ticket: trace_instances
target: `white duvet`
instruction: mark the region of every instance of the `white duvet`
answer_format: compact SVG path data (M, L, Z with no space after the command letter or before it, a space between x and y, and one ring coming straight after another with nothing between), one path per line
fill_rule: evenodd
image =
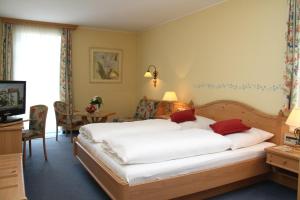
M184 130L162 131L158 134L154 134L150 132L146 132L141 134L129 135L123 135L118 137L104 138L102 148L121 164L132 164L151 163L183 158L225 151L231 147L231 140L218 134L216 134L211 131L200 129L188 129Z
M139 134L145 132L150 132L153 134L162 131L167 131L178 130L182 127L180 125L174 122L168 121L170 120L156 119L149 119L151 120L137 121L130 122L112 123L98 123L88 124L81 127L80 127L79 131L83 136L92 141L96 143L101 142L106 138L114 137L123 135L134 134L134 135Z

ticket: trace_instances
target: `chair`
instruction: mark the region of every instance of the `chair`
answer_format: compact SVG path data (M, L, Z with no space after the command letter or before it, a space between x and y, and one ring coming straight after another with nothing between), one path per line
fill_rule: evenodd
M73 114L68 114L67 109L67 105L65 102L59 101L55 101L53 105L54 105L55 114L56 118L56 142L58 139L58 126L60 126L70 131L71 135L71 141L72 143L73 131L73 130L77 130L80 126L84 125L84 123L82 120L82 119L72 115Z
M45 140L45 130L48 107L44 105L36 105L30 107L30 111L29 128L28 130L24 130L22 131L23 151L23 157L24 163L25 165L26 155L26 141L29 141L29 150L30 158L32 154L31 145L31 140L34 139L39 138L43 138L43 147L45 160L47 161L47 156Z

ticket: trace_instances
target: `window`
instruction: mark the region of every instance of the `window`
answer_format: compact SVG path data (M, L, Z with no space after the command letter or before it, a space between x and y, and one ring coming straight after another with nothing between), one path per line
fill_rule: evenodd
M57 29L26 26L18 25L14 27L13 34L13 80L23 80L27 81L26 93L26 118L29 117L29 110L30 106L38 104L43 104L48 106L48 111L46 129L46 133L55 132L56 123L55 120L55 115L53 107L53 102L59 100L59 84L60 62L61 34L61 30Z

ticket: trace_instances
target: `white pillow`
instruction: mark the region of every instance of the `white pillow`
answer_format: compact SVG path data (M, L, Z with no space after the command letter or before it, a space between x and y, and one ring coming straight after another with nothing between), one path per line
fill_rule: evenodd
M208 126L211 124L215 123L215 121L211 119L201 116L196 115L196 120L194 121L188 121L180 123L179 124L181 127L181 129L185 129L196 128L201 129L210 130L212 129Z
M252 146L263 142L273 137L275 135L271 133L260 129L254 128L252 128L244 132L230 134L225 136L226 137L230 139L232 141L232 145L231 149L233 150L246 147Z

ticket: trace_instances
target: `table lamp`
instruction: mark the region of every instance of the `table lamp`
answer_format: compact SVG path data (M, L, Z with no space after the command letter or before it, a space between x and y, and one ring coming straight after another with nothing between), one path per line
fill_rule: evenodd
M167 103L168 111L168 112L173 113L174 111L174 106L173 102L177 101L178 100L177 97L176 93L173 91L166 91L164 94L163 99L161 100L166 101L171 103Z
M290 130L293 130L295 136L297 140L296 143L298 145L300 145L300 108L298 107L299 108L294 108L291 113L290 113L286 122L286 124L290 126Z
M164 101L168 101L172 102L173 101L177 101L177 96L175 92L173 91L166 91L164 94L163 99L162 100Z

